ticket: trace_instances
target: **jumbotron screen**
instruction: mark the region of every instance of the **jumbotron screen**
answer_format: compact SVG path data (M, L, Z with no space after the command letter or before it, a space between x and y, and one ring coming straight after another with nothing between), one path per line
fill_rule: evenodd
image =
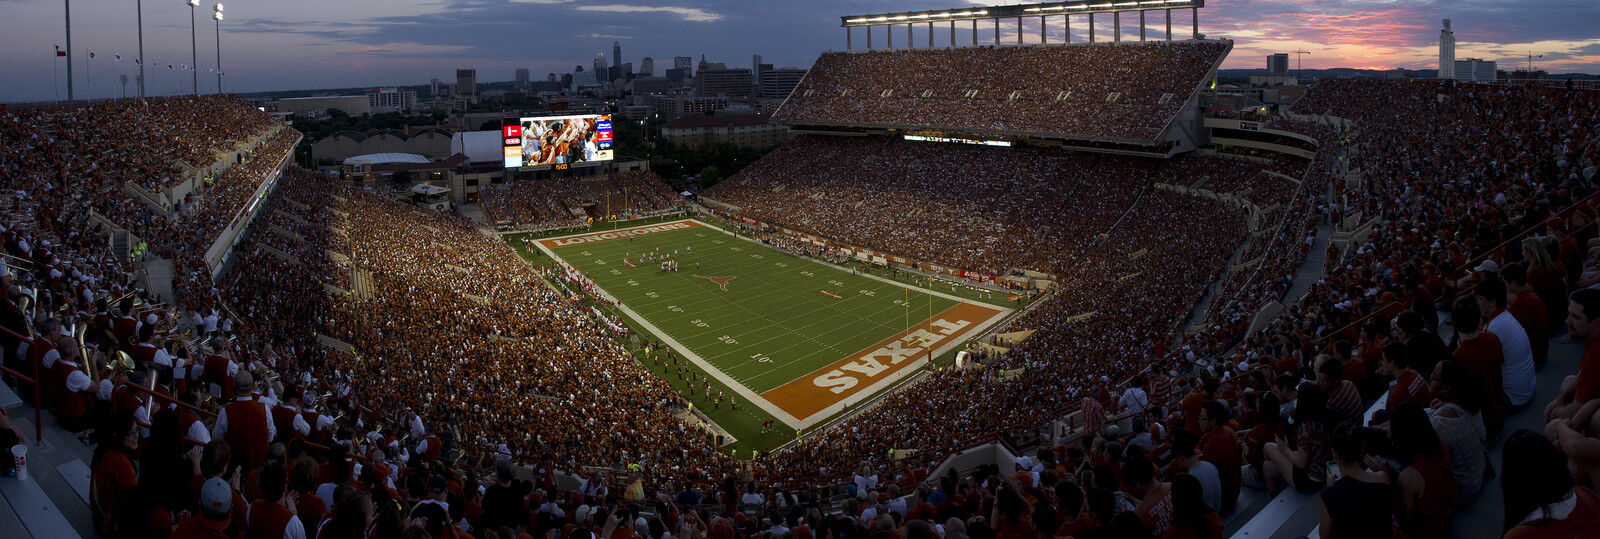
M577 164L613 160L613 137L611 115L572 115L566 116L521 118L517 124L503 126L505 168L549 166L560 169Z

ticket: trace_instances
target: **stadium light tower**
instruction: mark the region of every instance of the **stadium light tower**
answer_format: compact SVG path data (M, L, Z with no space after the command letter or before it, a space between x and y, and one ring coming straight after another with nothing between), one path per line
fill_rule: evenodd
M200 0L187 0L187 4L191 9L191 25L192 73L192 92L197 95L198 93L198 82L197 41L195 8L199 5Z
M220 59L220 23L223 19L223 12L224 6L219 3L214 5L213 19L214 19L216 26L217 66L217 92L220 96L222 92L222 65Z
M64 12L65 24L67 69L68 73L67 80L67 100L70 104L74 99L72 59L71 33L70 30L70 0L64 0Z

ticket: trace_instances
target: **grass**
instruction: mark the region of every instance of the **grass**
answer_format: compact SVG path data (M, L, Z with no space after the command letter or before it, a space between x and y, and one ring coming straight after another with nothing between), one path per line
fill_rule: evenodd
M732 447L741 458L753 450L768 450L794 438L797 432L777 421L768 432L761 432L761 422L773 416L739 396L738 409L730 409L726 397L719 407L706 397L701 370L674 353L697 387L690 396L689 385L659 345L644 354L644 344L669 336L750 392L767 392L871 347L958 303L954 300L927 293L924 288L870 278L843 267L782 252L710 227L699 227L551 249L557 257L574 266L643 319L629 324L640 340L633 342L637 358L739 440ZM957 285L955 295L1005 305L1007 296ZM664 272L657 262L641 262L640 257L646 252L674 253L680 271ZM526 249L520 233L505 237L518 252L539 265L549 261L540 251ZM735 395L734 389L709 376L710 385L725 395ZM936 290L949 295L950 284L938 280ZM725 287L706 277L733 277ZM665 335L651 334L645 320ZM952 350L940 356L943 362L954 355Z

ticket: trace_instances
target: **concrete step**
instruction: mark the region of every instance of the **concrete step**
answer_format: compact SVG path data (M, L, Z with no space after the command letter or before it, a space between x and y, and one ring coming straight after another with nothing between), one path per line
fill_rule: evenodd
M68 520L45 493L31 475L28 479L14 478L0 478L0 497L4 497L6 502L27 534L36 538L81 537ZM44 466L34 466L30 457L28 469L30 474L44 472Z
M55 469L61 477L86 505L90 503L89 493L90 489L91 472L88 466L83 460L74 459L65 463L56 465Z

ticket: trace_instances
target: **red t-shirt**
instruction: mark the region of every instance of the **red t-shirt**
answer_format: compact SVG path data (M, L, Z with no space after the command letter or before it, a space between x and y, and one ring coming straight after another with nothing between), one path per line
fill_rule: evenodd
M1385 407L1390 410L1407 401L1415 402L1424 407L1430 406L1432 399L1431 391L1426 381L1413 369L1405 369L1397 379L1396 384L1390 391Z
M1574 390L1574 402L1586 402L1600 397L1600 342L1585 343L1586 344Z
M1579 486L1574 488L1578 503L1565 519L1555 520L1543 519L1516 526L1505 534L1505 539L1563 539L1592 536L1597 528L1600 528L1600 498L1590 489Z

